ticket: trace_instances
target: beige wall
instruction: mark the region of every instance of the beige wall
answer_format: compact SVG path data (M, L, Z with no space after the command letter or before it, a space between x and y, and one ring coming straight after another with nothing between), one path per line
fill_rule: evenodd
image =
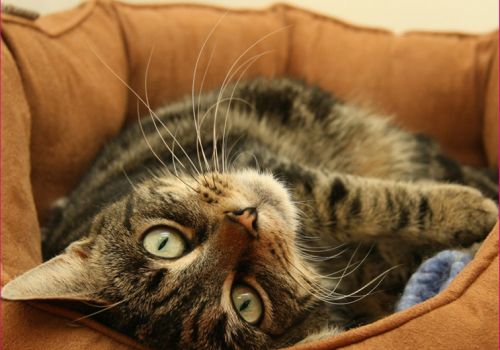
M403 32L407 30L431 30L477 32L483 32L498 28L498 0L493 0L284 0L286 2L344 19L357 24L380 27L392 30L396 32ZM43 13L48 13L78 4L81 0L3 0L5 4L9 3L37 10ZM187 2L210 3L228 7L250 7L257 8L267 6L277 1L269 0L213 0L209 1L177 0L175 2ZM128 0L128 2L140 3L163 2L174 2L167 0Z

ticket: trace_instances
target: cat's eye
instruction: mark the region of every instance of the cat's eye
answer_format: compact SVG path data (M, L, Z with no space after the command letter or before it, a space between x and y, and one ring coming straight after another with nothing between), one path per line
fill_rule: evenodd
M160 226L154 228L147 232L143 239L143 245L146 250L153 255L165 258L177 258L183 255L187 249L187 245L183 235L173 229L166 226Z
M246 285L240 285L233 286L232 295L232 299L233 305L236 311L242 319L249 323L253 325L257 324L261 318L263 313L263 307L261 299L257 292L252 288Z

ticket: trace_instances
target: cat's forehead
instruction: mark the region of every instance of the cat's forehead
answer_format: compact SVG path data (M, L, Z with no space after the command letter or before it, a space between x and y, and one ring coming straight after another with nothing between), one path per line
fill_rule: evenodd
M229 210L235 210L251 206L254 207L271 206L280 211L291 218L295 216L294 207L289 205L290 197L284 186L270 174L262 174L254 170L243 170L243 171L219 173L215 172L189 176L174 176L170 174L152 179L143 183L135 192L144 201L151 201L156 204L160 199L165 206L174 205L179 205L191 211L212 215Z

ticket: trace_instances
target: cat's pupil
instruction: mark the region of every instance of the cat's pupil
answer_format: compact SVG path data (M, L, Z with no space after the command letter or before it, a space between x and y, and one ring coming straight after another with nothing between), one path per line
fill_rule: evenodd
M168 237L164 237L160 244L159 243L158 250L161 250L167 243L169 239Z
M246 300L242 303L242 304L239 309L239 311L242 311L246 309L246 307L247 309L251 301L248 299Z

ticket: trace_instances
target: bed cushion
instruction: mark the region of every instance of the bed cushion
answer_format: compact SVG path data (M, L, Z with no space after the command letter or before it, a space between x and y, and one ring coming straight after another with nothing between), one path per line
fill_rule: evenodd
M434 135L448 152L467 164L497 166L498 96L497 33L474 35L455 33L410 33L398 36L378 29L363 28L285 5L279 5L263 10L241 10L229 12L225 9L200 5L131 5L108 1L90 1L73 10L42 17L35 21L2 13L2 184L2 284L41 262L39 225L43 224L51 203L72 189L103 145L125 125L137 118L137 98L120 79L127 83L140 97L145 98L145 73L150 59L147 83L149 103L155 107L190 93L194 67L199 52L210 31L217 25L200 58L197 82L201 81L207 67L204 90L219 86L237 58L245 53L236 66L256 55L263 54L246 72L244 77L289 75L320 86L343 98L394 116L399 125ZM295 348L319 349L346 348L352 349L451 348L455 349L496 348L498 325L498 276L497 265L498 228L494 229L474 260L444 292L428 301L367 326L352 330L337 337ZM110 349L141 348L134 341L88 319L71 322L82 315L56 304L2 302L5 349ZM211 51L214 57L208 66Z

